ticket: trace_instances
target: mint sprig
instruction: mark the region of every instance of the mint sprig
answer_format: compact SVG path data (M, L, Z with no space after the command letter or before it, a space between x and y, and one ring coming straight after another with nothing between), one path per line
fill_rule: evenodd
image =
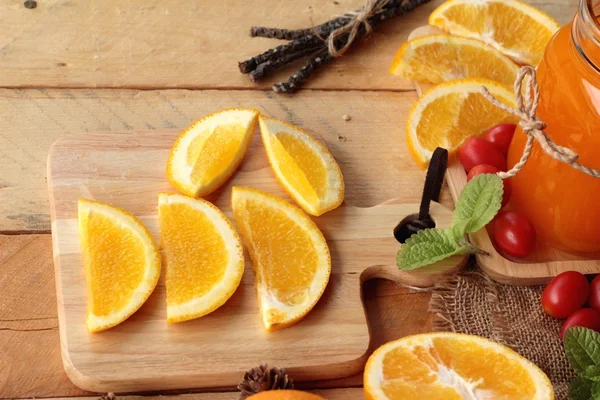
M581 327L573 327L566 332L563 341L567 357L573 367L578 374L585 374L589 367L600 367L600 333Z
M482 253L484 252L466 241L465 235L479 230L489 223L500 210L503 193L503 183L501 178L494 174L481 174L469 181L462 191L453 214L452 226L445 230L436 228L422 230L411 236L402 246L397 255L397 267L403 270L411 270L428 265L458 254L465 254Z
M569 387L569 399L574 400L588 400L593 399L592 394L592 387L594 382L587 380L581 376L577 376L571 383Z
M404 270L411 270L433 263L454 255L459 254L463 251L463 246L459 245L452 235L443 230L433 228L422 230L411 236L402 247L409 250L403 251L399 251L397 257L397 264Z
M503 195L503 183L501 178L494 174L484 174L477 176L466 185L462 192L457 202L455 210L453 214L453 222L452 229L454 236L459 239L464 237L465 234L477 232L484 227L493 219L500 209Z
M600 333L594 331L590 329L576 326L568 329L564 337L563 342L567 357L571 365L578 375L570 384L569 393L569 399L576 400L600 400Z

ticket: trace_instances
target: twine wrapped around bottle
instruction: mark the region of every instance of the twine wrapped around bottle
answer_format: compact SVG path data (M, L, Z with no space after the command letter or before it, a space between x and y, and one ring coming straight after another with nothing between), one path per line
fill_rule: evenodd
M600 178L600 170L583 165L578 162L579 155L571 149L556 144L544 131L546 124L536 117L536 111L538 106L540 95L535 69L530 66L524 66L518 72L514 87L517 104L517 108L510 107L496 99L484 85L481 89L481 93L490 103L512 115L520 118L519 126L528 137L521 159L508 172L498 172L498 176L503 179L514 177L526 164L531 154L534 141L538 142L546 154L553 158L574 168L594 178ZM523 81L529 76L525 88L525 95L522 94Z
M366 0L365 5L358 11L349 13L346 15L353 16L352 20L343 26L333 31L327 38L327 48L332 57L338 57L344 54L349 48L358 35L360 27L364 24L365 30L365 37L370 35L372 32L372 28L368 20L368 18L372 17L383 9L389 0ZM337 49L335 43L337 39L348 32L349 34L347 41L340 49Z

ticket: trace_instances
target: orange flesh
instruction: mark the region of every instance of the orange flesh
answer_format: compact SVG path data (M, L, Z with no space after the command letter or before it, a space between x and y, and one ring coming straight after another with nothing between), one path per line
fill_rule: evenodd
M600 208L597 204L600 193L600 179L594 179L546 155L539 145L535 143L532 154L523 170L513 180L512 203L529 217L541 239L560 249L575 252L600 252ZM571 36L571 23L561 29L549 43L542 61L536 70L541 96L536 115L547 124L546 132L557 144L570 148L580 155L579 162L593 168L600 168L600 74L584 61L576 49ZM521 157L526 139L521 130L517 128L508 156L508 166L514 165ZM593 60L600 60L600 48L586 48L586 54Z
M482 77L495 80L509 86L514 83L517 67L512 65L508 65L491 54L480 48L468 45L450 45L443 43L430 43L416 47L408 66L412 80L440 83L450 80L471 77Z
M271 142L275 159L279 160L279 168L282 174L288 181L300 194L304 198L311 203L318 203L320 198L324 198L327 187L327 168L315 152L302 140L298 139L295 135L283 132L275 134L271 139Z
M281 211L250 200L244 200L242 205L234 207L234 212L237 225L243 237L252 239L245 241L253 260L259 286L267 286L276 299L283 303L292 305L302 303L306 296L306 290L310 285L317 270L318 255L308 234L300 228Z
M526 58L535 63L539 60L538 53L550 39L553 33L546 29L540 30L532 30L527 28L531 26L537 26L539 23L525 13L500 2L496 2L483 5L472 4L449 8L445 14L450 21L459 20L470 32L479 32L484 41L486 37L492 36L506 49L519 48Z
M486 398L502 399L531 398L536 392L535 384L524 367L502 354L490 351L478 343L446 338L434 338L431 347L419 345L412 349L400 347L387 354L383 361L383 381L382 388L388 397L394 399L412 398L429 399L462 399L463 395L448 384L451 379L448 374L456 373L465 382L478 382L475 392Z
M483 132L494 125L507 122L514 122L515 118L492 105L478 93L452 93L433 100L423 113L419 124L416 128L416 134L423 148L434 152L436 147L441 146L448 148L455 148L474 132ZM446 143L441 143L440 138L446 138ZM433 122L427 124L429 120Z
M239 150L243 148L242 144L247 130L241 124L228 124L217 126L212 133L204 132L196 137L189 145L187 153L187 164L194 167L191 174L191 179L194 184L201 185L207 185L216 177L221 175L233 166L236 166L235 160Z
M222 280L225 272L224 266L228 264L229 260L225 242L210 219L187 204L160 205L160 224L166 273L167 301L168 305L182 304L207 294L214 285Z
M146 261L144 247L137 236L131 231L120 227L112 220L103 214L91 211L87 217L87 227L82 238L85 274L87 279L89 299L88 304L88 313L98 316L107 316L113 311L122 309L128 302L133 292L142 282ZM118 287L114 284L118 282Z

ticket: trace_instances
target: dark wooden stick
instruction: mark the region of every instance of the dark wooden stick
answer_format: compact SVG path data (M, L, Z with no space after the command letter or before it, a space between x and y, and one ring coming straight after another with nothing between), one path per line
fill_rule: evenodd
M320 36L322 38L326 38L332 31L345 25L350 21L351 17L341 16L314 27L301 29L292 30L266 27L251 27L250 34L251 37L273 38L285 40L294 40L303 36L312 35Z
M287 52L296 52L305 49L305 48L314 46L323 41L314 35L309 35L294 40L289 43L282 45L276 47L254 57L252 57L243 62L239 63L240 72L245 73L249 73L255 69L260 64L274 59Z
M326 48L321 51L304 66L293 75L285 82L276 83L272 87L274 91L279 93L290 92L294 92L301 86L302 82L309 78L316 70L330 62L333 58Z
M250 74L250 78L255 82L284 66L303 57L307 56L323 48L323 44L319 44L311 47L309 46L296 52L282 55L275 59L267 61L258 65Z

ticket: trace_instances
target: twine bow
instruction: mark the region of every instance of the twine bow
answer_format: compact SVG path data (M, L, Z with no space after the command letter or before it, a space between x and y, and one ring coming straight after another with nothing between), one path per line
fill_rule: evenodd
M534 68L530 66L524 66L519 71L514 85L514 89L517 102L517 108L513 108L506 105L495 98L484 85L481 89L481 93L490 103L512 115L519 117L521 120L519 123L524 133L528 135L527 142L520 160L512 169L507 172L500 172L496 175L503 179L514 177L524 167L530 156L532 151L534 141L538 142L546 154L553 158L570 166L594 178L600 178L600 170L591 168L578 163L579 155L571 149L558 145L543 131L547 127L545 123L536 117L536 112L538 105L540 96L538 83L536 79L536 72ZM526 76L530 76L525 87L525 95L523 96L521 89Z
M360 10L346 14L353 17L348 23L332 32L327 39L327 45L329 53L334 57L338 57L344 54L349 48L355 39L359 32L361 25L364 25L366 31L365 36L371 35L372 28L367 19L376 14L383 9L389 0L366 0L365 4ZM340 37L349 32L348 38L345 44L339 49L336 48L335 41Z

